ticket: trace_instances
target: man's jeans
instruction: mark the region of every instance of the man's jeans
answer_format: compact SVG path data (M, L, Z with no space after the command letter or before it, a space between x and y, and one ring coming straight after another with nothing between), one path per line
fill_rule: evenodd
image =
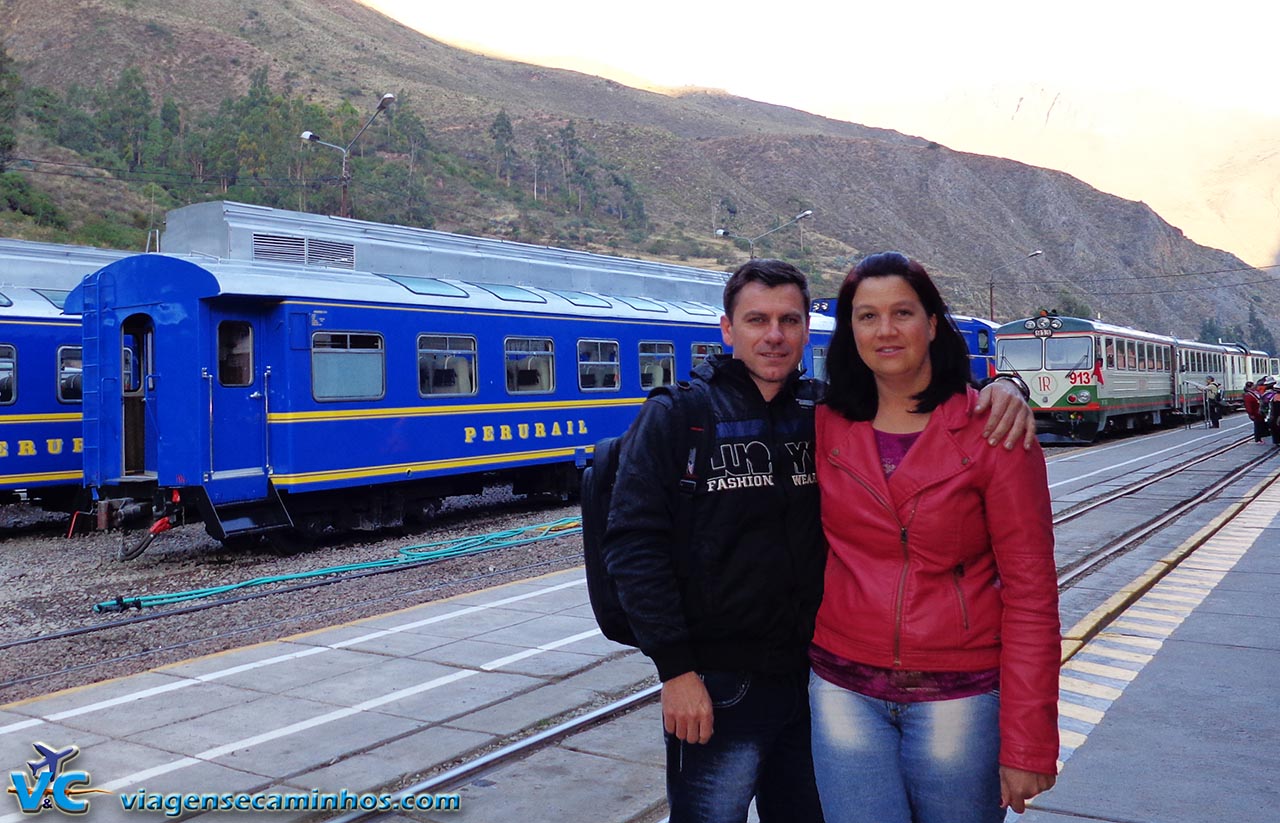
M895 703L868 697L840 687L813 674L810 689L813 718L813 741L817 780L827 820L833 823L998 823L1006 818L1000 805L999 754L999 692L990 692L967 698L915 703Z
M689 744L667 733L667 784L671 823L744 823L753 795L761 823L822 823L813 769L807 687L807 670L785 675L706 672L702 676L714 706L714 729L707 744Z

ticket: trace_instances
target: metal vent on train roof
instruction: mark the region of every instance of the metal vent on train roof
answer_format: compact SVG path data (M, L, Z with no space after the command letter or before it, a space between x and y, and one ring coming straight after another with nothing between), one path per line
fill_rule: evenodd
M355 269L355 247L353 243L286 235L254 233L252 237L252 259L259 260L351 269Z

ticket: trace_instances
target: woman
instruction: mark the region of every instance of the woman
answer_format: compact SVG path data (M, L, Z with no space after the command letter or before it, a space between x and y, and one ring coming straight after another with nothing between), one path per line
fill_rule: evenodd
M994 823L1055 783L1058 747L1056 706L1060 643L1050 504L1042 450L988 449L982 437L983 418L970 415L977 394L969 385L966 349L933 282L919 263L893 251L867 257L849 274L840 291L828 365L830 384L827 401L817 412L817 463L824 531L829 545L824 593L811 652L811 697L814 761L827 823Z

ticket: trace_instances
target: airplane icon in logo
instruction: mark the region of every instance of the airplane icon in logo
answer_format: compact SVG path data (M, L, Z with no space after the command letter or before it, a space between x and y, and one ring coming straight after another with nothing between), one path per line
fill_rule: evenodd
M63 763L76 757L79 753L78 746L73 745L63 750L56 751L51 747L45 744L37 742L32 744L42 759L26 762L33 776L38 776L42 770L48 770L51 774L56 775L60 773Z

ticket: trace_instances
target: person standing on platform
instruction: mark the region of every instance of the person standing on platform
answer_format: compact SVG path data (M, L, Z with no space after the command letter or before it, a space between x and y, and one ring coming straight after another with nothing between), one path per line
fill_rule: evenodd
M1276 388L1276 380L1274 376L1267 376L1260 381L1265 384L1265 389L1260 398L1260 406L1266 423L1271 435L1273 445L1280 445L1280 394Z
M1246 382L1243 400L1245 412L1253 424L1253 435L1255 443L1262 443L1264 438L1269 434L1267 423L1261 409L1260 396L1263 387L1260 380L1256 385L1253 381Z
M982 417L971 414L977 398L968 384L966 350L926 269L900 253L867 256L854 268L839 291L835 329L828 356L829 393L816 412L817 470L823 530L829 547L823 596L810 653L814 763L823 809L828 823L997 823L1055 784L1058 749L1057 709L1060 642L1053 530L1045 461L1041 448L1009 451L985 448Z
M1208 376L1204 390L1206 405L1206 411L1211 427L1220 429L1222 386L1215 381L1214 376Z
M804 274L780 260L753 259L737 269L725 285L721 335L733 354L716 356L697 366L688 385L657 392L646 401L623 444L603 548L605 563L640 649L654 661L661 682L670 823L745 823L753 797L761 823L811 823L822 820L810 747L808 649L821 593L825 556L819 520L813 449L813 408L822 386L803 378L799 369L808 335L809 297ZM987 425L987 451L1040 455L1031 411L1007 380L1003 389L988 386L977 425Z

